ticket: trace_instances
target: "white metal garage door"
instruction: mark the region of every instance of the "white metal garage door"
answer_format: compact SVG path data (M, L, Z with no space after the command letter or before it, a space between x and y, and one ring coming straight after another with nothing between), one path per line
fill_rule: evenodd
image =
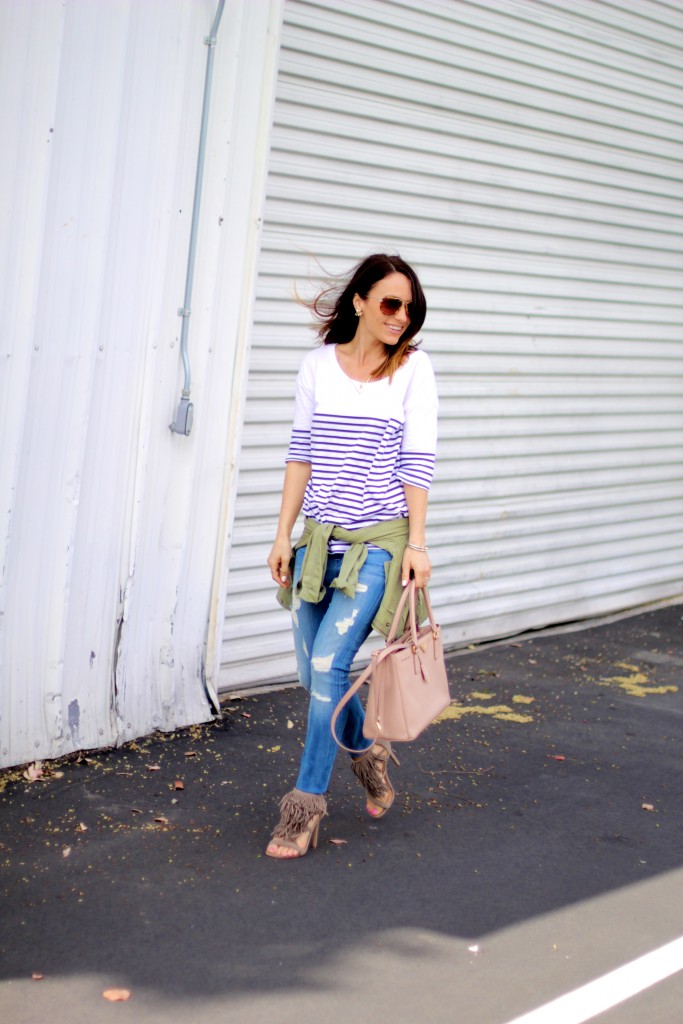
M296 370L313 337L291 296L293 278L305 289L317 259L330 271L340 271L373 250L397 251L419 269L430 307L423 337L436 369L441 393L440 451L428 533L434 563L433 594L448 642L470 641L620 609L683 592L683 416L682 199L683 12L679 4L544 0L382 2L378 0L286 1L235 523L229 564L221 684L225 689L292 673L288 616L277 607L265 563L276 521Z

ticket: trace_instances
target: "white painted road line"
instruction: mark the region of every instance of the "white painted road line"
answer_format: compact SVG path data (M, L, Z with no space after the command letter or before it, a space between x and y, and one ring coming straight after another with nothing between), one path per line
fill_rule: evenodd
M683 969L683 936L579 988L509 1022L507 1024L581 1024L612 1008Z

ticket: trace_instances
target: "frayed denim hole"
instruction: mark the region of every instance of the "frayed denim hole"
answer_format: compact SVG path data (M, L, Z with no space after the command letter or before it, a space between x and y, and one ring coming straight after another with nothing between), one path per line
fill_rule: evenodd
M358 610L357 608L352 611L350 616L340 620L335 623L339 635L344 635L352 626L358 614Z

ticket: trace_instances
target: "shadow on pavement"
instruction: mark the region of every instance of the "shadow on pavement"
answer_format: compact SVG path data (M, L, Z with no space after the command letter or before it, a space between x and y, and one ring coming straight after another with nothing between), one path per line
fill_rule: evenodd
M473 939L677 867L683 862L683 788L680 784L683 652L683 608L680 604L584 631L535 638L453 655L449 661L456 716L434 725L418 743L400 749L402 767L392 773L400 796L386 821L373 822L363 813L363 794L340 755L336 765L320 848L301 861L280 864L262 856L281 795L294 784L306 711L305 693L295 689L227 701L221 722L58 765L64 776L35 782L10 782L0 796L1 979L94 973L134 989L151 988L176 997L274 991L310 984L310 967L348 947L373 949L389 929L420 928Z

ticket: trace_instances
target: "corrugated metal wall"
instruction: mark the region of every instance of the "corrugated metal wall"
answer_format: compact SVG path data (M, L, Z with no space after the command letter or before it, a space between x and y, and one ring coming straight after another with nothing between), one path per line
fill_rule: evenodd
M265 564L276 520L296 369L312 338L304 314L291 300L291 281L317 272L310 253L336 272L373 250L398 250L420 270L430 302L423 343L435 362L442 400L440 454L431 503L429 538L434 563L433 596L449 642L475 640L625 608L683 592L683 361L682 170L683 12L679 3L538 0L381 2L376 0L285 1L285 16L234 535L229 566L221 686L243 685L293 672L288 617L276 607Z
M182 387L178 310L183 301L207 50L205 43L218 0L24 0L0 5L0 117L2 121L0 278L3 318L0 390L0 546L0 766L102 745L208 718L212 712L205 676L205 648L214 574L222 572L227 502L235 440L230 415L240 400L239 353L247 342L274 73L268 73L281 13L279 1L227 0L218 38L190 333L195 426L187 439L169 432Z

